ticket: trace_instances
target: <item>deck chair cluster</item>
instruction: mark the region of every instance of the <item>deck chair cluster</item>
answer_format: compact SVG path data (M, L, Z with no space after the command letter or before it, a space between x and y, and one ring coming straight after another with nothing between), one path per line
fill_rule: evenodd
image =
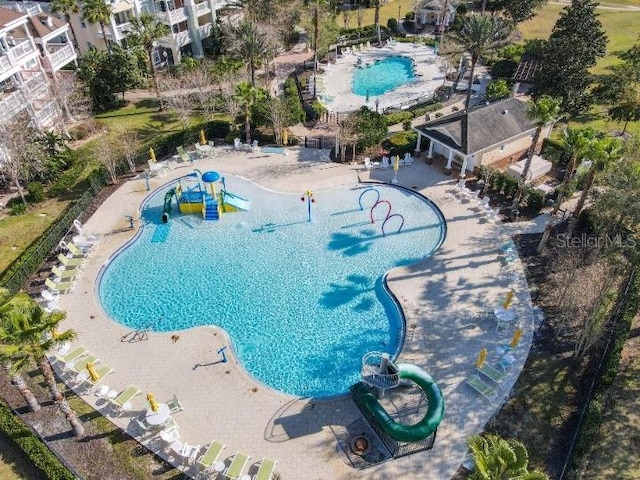
M491 365L485 361L476 364L474 373L469 376L465 381L466 384L491 403L493 403L501 395L503 388L503 381L507 378L509 374L507 370L511 366L504 363L502 360L495 365Z
M214 440L209 445L203 454L197 459L197 463L200 473L210 473L219 466L225 465L222 470L215 470L225 478L231 480L236 480L242 477L245 473L250 462L250 456L244 452L238 451L231 458L228 464L220 461L225 445L218 440ZM271 458L265 457L258 463L256 473L252 476L252 480L271 480L273 479L277 462Z
M60 350L55 355L55 359L59 361L62 365L62 369L69 374L74 376L77 383L86 385L91 392L103 379L114 371L109 365L101 363L98 357L90 352L83 346L78 346L72 349L68 349L67 346L62 346Z

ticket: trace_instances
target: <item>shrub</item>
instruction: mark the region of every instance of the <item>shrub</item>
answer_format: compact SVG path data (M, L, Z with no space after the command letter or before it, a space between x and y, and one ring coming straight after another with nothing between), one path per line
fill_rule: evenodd
M517 65L516 61L510 60L501 60L494 63L491 68L491 77L495 80L503 78L504 79L511 79L516 71Z
M408 119L402 122L403 130L408 131L410 131L412 127L412 121Z
M505 175L504 178L503 183L503 187L502 187L505 195L508 196L514 196L518 188L518 180L507 175Z
M531 210L533 214L537 214L543 208L545 201L545 195L540 191L536 189L532 188L526 188L525 195L527 207Z
M18 203L14 203L10 208L9 214L13 216L21 215L25 213L27 209L26 205L21 201Z
M45 198L44 188L42 183L34 181L28 184L27 189L29 196L29 201L33 203L38 203L42 202Z
M86 164L86 158L75 162L72 167L61 175L51 188L49 192L51 197L57 197L62 195L68 193L72 186L75 184L85 168Z
M459 107L455 106L454 105L451 109L452 112L456 112L459 111Z
M408 111L402 111L404 112L399 112L385 115L386 120L388 125L393 125L404 122L404 121L409 120L409 121L413 118L413 114Z
M441 112L436 112L435 114L435 118L439 118L445 115Z
M415 107L410 110L414 116L414 118L420 117L424 115L429 112L437 110L443 107L443 104L440 102L435 102L434 100L430 100L429 104L422 104Z
M401 132L397 132L391 135L388 139L383 142L383 147L388 150L389 150L391 155L398 155L402 156L407 152L414 152L417 142L417 133L412 131L403 131Z
M397 32L398 30L398 22L396 18L389 18L387 22L387 26L390 31Z

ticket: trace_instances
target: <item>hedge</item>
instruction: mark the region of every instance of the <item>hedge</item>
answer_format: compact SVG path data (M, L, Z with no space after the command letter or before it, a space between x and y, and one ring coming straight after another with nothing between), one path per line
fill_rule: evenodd
M424 116L425 114L439 109L443 107L442 103L431 100L427 102L418 104L406 110L398 112L390 113L384 115L388 125L393 125L401 123L405 121Z
M47 478L51 480L74 480L76 478L46 446L34 432L29 428L16 416L12 412L8 406L2 401L0 401L0 430L18 446L26 455L33 465L40 469Z

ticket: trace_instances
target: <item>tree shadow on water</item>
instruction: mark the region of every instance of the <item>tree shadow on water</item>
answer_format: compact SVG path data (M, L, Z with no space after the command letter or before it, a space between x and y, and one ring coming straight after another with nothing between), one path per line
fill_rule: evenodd
M346 277L349 284L342 284L332 283L329 285L331 290L323 293L320 302L325 308L337 308L357 300L359 301L354 307L355 311L362 312L370 310L374 307L374 302L372 298L362 297L374 290L374 282L368 277L362 275L353 274Z
M340 233L338 232L333 234L328 246L329 250L342 250L342 253L347 256L354 256L369 250L373 239L364 238L348 233ZM372 237L375 233L369 230L360 232L363 234Z

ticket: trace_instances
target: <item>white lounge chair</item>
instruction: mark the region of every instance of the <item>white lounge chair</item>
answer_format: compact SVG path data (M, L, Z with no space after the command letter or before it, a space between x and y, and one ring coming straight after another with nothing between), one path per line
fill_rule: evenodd
M169 168L163 163L161 162L154 162L150 160L148 162L149 169L149 173L153 176L163 176Z
M380 169L385 169L389 168L390 164L390 160L389 159L386 155L382 157L382 158L380 166Z
M252 150L257 150L258 148L258 140L253 140L253 141L250 147L251 147Z
M411 165L413 165L412 164L414 160L410 153L408 152L406 152L403 159L402 160L402 164L406 166Z
M374 168L379 168L380 166L380 162L372 162L370 158L369 157L365 157L364 162L365 168L368 170L370 170Z
M244 150L246 146L245 145L240 139L241 138L234 138L234 144L233 148L236 150Z

